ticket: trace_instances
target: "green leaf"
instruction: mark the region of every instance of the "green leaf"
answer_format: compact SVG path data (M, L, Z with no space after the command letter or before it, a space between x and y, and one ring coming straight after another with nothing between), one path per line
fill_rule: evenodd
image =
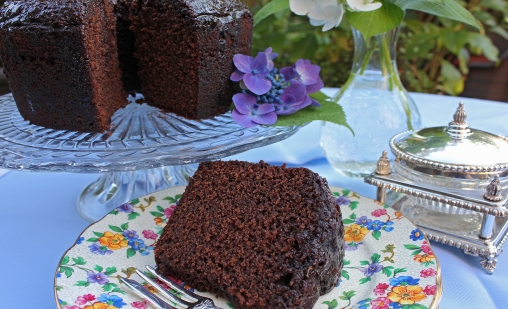
M370 263L370 262L366 260L364 260L360 261L360 264L363 265L369 265Z
M134 199L131 201L132 206L133 205L138 204L140 202L138 198Z
M410 304L408 308L411 309L428 309L428 307L424 305L420 304L412 304L411 306Z
M462 5L458 3L454 0L442 0L443 4L437 2L429 1L401 0L395 0L394 3L404 10L410 9L424 12L432 15L436 15L454 20L468 24L473 26L480 30L483 30L483 27L479 21L475 19L473 15L466 9Z
M74 263L77 265L84 265L86 264L86 260L85 262L84 258L80 257L76 258L73 258Z
M168 203L174 203L175 201L176 200L172 197L166 197L161 200L166 200L170 202Z
M349 207L351 210L355 210L358 206L359 202L357 201L353 201L355 202L351 202L349 206Z
M486 58L492 61L498 61L499 50L497 48L492 42L492 40L487 36L477 33L469 32L469 38L468 42L472 51L477 54L483 53Z
M367 40L371 37L391 30L398 26L402 21L404 17L404 11L398 6L390 2L382 1L382 5L379 9L372 11L362 12L346 11L346 17L351 25L362 33L365 40Z
M96 238L90 238L86 240L89 242L96 242L100 239Z
M374 253L371 258L372 263L375 263L379 262L381 256L379 254L375 253Z
M127 230L128 229L128 225L130 224L127 223L125 223L121 225L121 229L123 230Z
M149 213L151 214L155 217L159 218L164 216L164 214L160 212L153 211Z
M314 58L314 55L318 47L318 43L315 35L309 34L294 42L292 52L290 56L291 61L295 62L299 59L310 59Z
M447 60L441 59L441 77L444 89L444 91L451 95L458 95L463 92L464 88L464 79L462 75L458 69L449 62Z
M85 281L79 281L74 285L77 286L82 286L87 287L91 284L89 282Z
M156 207L159 212L163 213L164 212L164 208L162 206L158 205Z
M354 213L352 213L349 217L350 219L355 220L357 217L358 216Z
M118 286L114 283L107 283L103 285L103 291L107 292L111 290L116 287Z
M458 31L454 30L455 31L449 30L444 30L442 33L443 44L444 44L446 48L456 55L458 55L461 49L467 44L469 37L469 31L461 30Z
M356 221L349 219L343 219L343 224L350 224Z
M346 120L346 116L341 106L334 102L324 101L325 102L320 102L322 106L318 107L309 106L293 114L285 116L280 116L274 126L301 126L315 120L319 120L331 122L340 125L347 127L353 134L352 128L347 124ZM314 94L309 95L314 99Z
M420 249L420 247L416 245L410 244L405 244L404 247L409 250L413 250Z
M74 271L74 269L66 266L60 266L59 271L60 273L64 273L67 278L71 277Z
M342 195L344 196L348 196L349 195L351 191L346 189L344 190L342 190Z
M411 254L414 255L421 253L423 251L420 249L416 250Z
M360 284L364 284L370 281L371 281L371 277L366 277L361 279L360 280Z
M109 276L111 276L113 274L117 272L117 271L116 267L109 267L105 269L107 270L106 271L105 274Z
M376 240L380 240L379 239L381 235L381 232L379 231L374 231L373 230L372 235Z
M115 209L116 210L112 210L109 214L114 215L118 215L119 211Z
M272 0L262 8L258 11L254 17L254 26L256 26L260 21L269 16L275 13L284 9L289 8L289 0Z
M121 289L117 287L115 287L112 291L111 289L111 293L117 293L126 294L126 292Z
M119 227L111 225L109 225L109 228L113 231L118 233L122 233L124 231Z
M60 265L64 265L68 263L70 260L69 256L66 255L62 260L60 263Z
M55 286L55 290L58 291L60 291L64 288L61 286L57 286L59 285Z
M343 292L343 295L348 298L350 299L355 296L356 291L352 290L351 291Z
M93 232L95 236L96 235L98 237L103 237L104 235L104 233L97 232Z
M136 252L133 248L129 248L128 250L127 248L127 258L129 258L135 255L136 253Z
M342 277L348 280L350 279L349 274L350 273L346 272L348 271L343 269L341 273Z
M397 268L394 270L394 274L393 274L394 276L400 273L408 271L404 268Z
M140 216L140 214L136 212L133 212L128 215L128 220L133 220L139 216Z
M97 272L102 272L103 269L104 268L98 265L97 264L94 268L94 270L99 271Z
M344 260L344 266L348 265L352 262L350 260Z
M382 269L382 273L386 275L388 277L390 277L392 274L392 270L387 267L385 267Z

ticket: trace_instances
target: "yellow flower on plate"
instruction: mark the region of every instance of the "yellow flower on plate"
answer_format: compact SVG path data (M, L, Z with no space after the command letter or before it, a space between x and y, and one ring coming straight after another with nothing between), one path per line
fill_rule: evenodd
M417 254L414 256L414 260L418 262L423 263L432 261L436 257L432 254Z
M426 298L426 294L423 292L423 288L419 286L397 286L392 288L392 291L387 294L387 298L394 302L398 302L402 305L413 304Z
M120 309L114 306L99 302L93 303L95 304L85 306L83 309Z
M360 242L369 232L369 230L365 227L363 227L357 224L351 224L350 226L346 226L345 229L344 234L344 238L346 242Z
M125 240L123 235L116 233L118 234L113 234L112 232L106 231L103 236L99 238L99 242L102 246L106 246L110 249L113 250L117 250L128 246L128 244L127 240Z

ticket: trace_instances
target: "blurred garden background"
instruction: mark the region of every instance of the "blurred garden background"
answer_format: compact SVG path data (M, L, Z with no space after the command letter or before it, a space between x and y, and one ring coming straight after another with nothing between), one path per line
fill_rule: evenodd
M467 25L447 19L414 11L407 11L399 40L397 58L400 77L408 91L438 94L457 95L508 102L508 0L455 0L470 11L484 26L483 33ZM350 71L354 48L350 27L345 20L339 24L339 28L325 32L321 32L321 27L314 27L309 24L307 17L294 15L287 9L270 16L259 23L254 30L253 55L271 46L278 53L277 66L283 67L301 58L308 59L322 67L321 75L326 87L340 87L346 80ZM250 7L254 14L270 0L242 0ZM0 95L9 92L6 78L0 70Z

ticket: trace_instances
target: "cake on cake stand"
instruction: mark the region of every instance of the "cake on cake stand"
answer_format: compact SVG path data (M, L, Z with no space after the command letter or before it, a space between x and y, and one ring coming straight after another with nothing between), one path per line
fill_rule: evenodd
M297 132L300 127L265 127L243 128L234 122L229 112L211 119L199 120L189 120L171 113L163 113L159 109L143 104L132 102L113 116L110 131L103 134L76 132L50 129L31 124L20 115L11 93L0 97L0 168L22 171L44 171L90 173L105 173L101 177L86 187L78 198L77 209L81 216L91 222L99 219L118 206L137 197L173 186L185 185L196 168L196 163L219 159L283 140Z

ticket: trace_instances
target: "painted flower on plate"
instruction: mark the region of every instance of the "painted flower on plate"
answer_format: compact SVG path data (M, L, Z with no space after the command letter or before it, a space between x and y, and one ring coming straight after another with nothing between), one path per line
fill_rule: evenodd
M142 301L136 301L131 303L131 306L137 309L144 309L148 308L148 306L146 302Z
M344 230L344 238L346 242L359 242L364 239L364 238L369 232L369 230L365 227L363 227L357 224L351 224L350 226L346 226Z
M116 295L105 294L101 294L101 295L97 300L106 304L111 305L118 308L122 308L124 305L128 305L124 302L123 303L123 299Z
M430 247L427 243L427 241L424 241L421 247L419 248L426 254L433 254L433 252Z
M106 255L111 254L114 252L112 251L107 249L107 247L102 247L97 243L95 243L89 246L88 247L92 253L99 255Z
M107 246L109 249L114 250L118 250L124 247L128 247L128 242L124 237L123 235L117 233L117 234L111 233L113 232L106 231L103 236L99 238L99 243L103 246Z
M423 288L419 286L415 286L409 285L411 286L397 286L393 287L391 291L387 294L387 298L392 301L398 303L402 305L410 305L415 303L421 301L427 297L425 293L423 293Z
M379 263L371 263L373 264L369 264L367 267L359 269L365 273L363 274L367 277L370 277L376 273L377 272L381 271L383 268L383 266Z
M367 225L371 223L372 221L372 220L367 218L367 216L363 216L361 217L356 219L355 222L360 225Z
M83 305L89 302L91 302L95 300L96 298L94 295L90 294L87 294L80 296L76 299L75 303L79 305Z
M116 208L117 211L127 213L125 214L129 214L133 212L134 210L134 208L132 204L130 203L126 203Z
M375 221L370 222L368 226L367 227L368 230L379 231L385 224L385 223L379 220L375 220Z
M436 291L436 285L428 285L424 288L423 292L428 295L435 295Z
M417 241L425 239L424 238L424 234L418 229L416 229L412 231L410 236L409 236L413 241Z
M414 260L421 263L428 263L432 261L436 257L432 254L428 254L430 255L425 254L421 255L422 254L417 254L414 256Z
M345 196L340 196L337 198L337 202L339 206L346 206L350 204L351 200L349 199Z
M420 279L418 278L414 278L410 276L401 276L394 278L390 278L390 285L393 286L401 286L414 285L418 285Z
M81 309L81 307L75 305L71 306L65 305L67 306L63 306L62 309Z
M388 221L385 223L384 230L384 231L389 232L390 232L394 230L393 224L394 225L393 221Z
M129 241L131 241L139 238L136 232L137 231L131 230L125 230L124 232L123 230L122 236L123 236Z
M388 309L391 302L391 300L386 297L378 297L377 299L371 300L370 304L372 305L372 309Z
M359 246L363 244L363 242L352 242L348 243L345 243L344 246L344 250L347 251L356 251L359 247Z
M425 269L420 272L420 275L422 278L426 278L435 276L437 272L436 271L436 270L432 268L427 268L429 269Z
M380 217L387 214L387 213L386 209L377 209L371 213L374 217Z
M157 239L158 236L154 231L150 230L143 230L142 232L143 236L147 239L153 239L153 240Z
M167 218L171 217L172 214L176 208L176 205L172 205L169 207L164 209L164 214Z
M384 295L386 290L389 288L389 285L385 283L380 283L375 287L374 292L377 296L379 296Z
M87 275L87 281L90 283L97 283L101 285L103 285L109 282L109 276L104 273L100 272L96 273L92 272L88 272Z

